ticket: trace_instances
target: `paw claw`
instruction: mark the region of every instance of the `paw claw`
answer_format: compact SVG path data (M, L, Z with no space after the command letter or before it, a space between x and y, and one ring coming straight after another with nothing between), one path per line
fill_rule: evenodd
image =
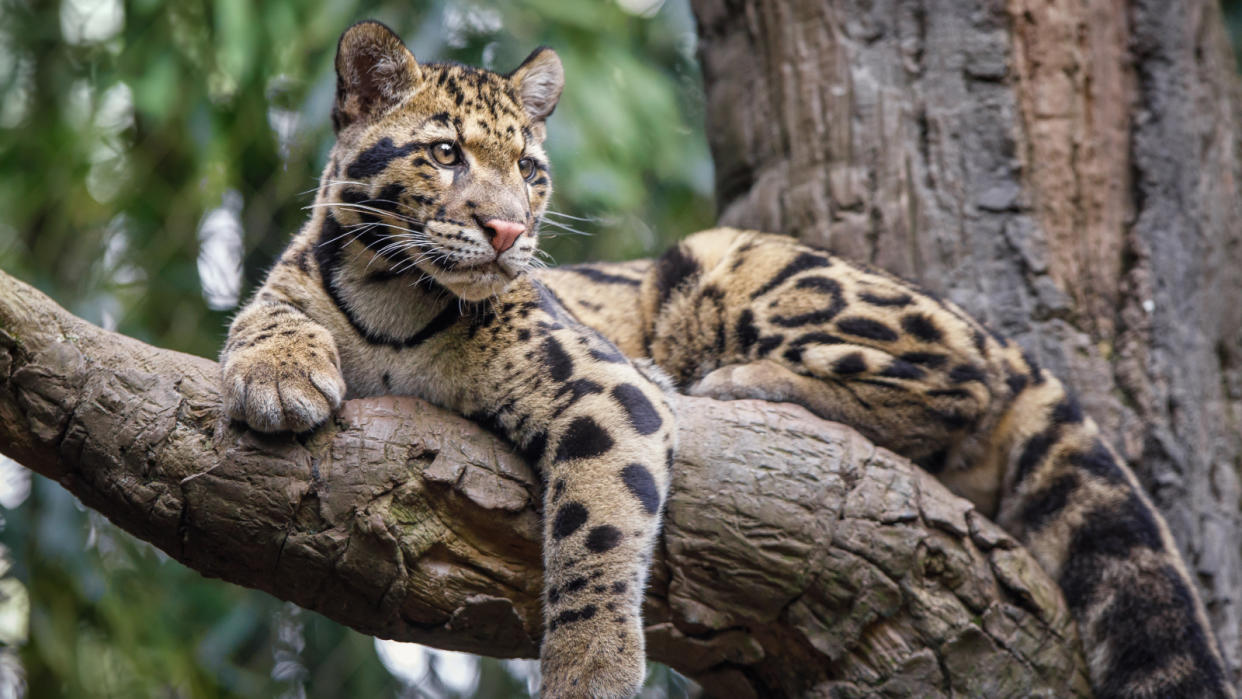
M224 364L224 411L230 418L243 420L253 429L263 432L307 431L325 422L340 404L346 391L344 380L332 357L334 352L300 352L287 347L279 354L270 347L260 345L242 350L227 358Z

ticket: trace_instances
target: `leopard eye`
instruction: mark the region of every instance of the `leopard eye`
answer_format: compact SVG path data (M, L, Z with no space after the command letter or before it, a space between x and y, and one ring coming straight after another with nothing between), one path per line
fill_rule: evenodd
M461 164L461 155L459 150L455 144L450 142L436 142L430 146L430 153L433 159L439 164L446 167Z
M518 167L520 175L526 180L531 180L537 172L533 158L525 157L518 160Z

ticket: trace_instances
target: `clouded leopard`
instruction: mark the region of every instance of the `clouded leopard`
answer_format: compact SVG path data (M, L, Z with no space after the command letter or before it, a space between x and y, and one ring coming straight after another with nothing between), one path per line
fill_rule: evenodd
M544 501L545 613L541 650L544 697L627 697L637 692L645 672L645 645L640 607L675 443L673 419L662 390L639 372L610 342L572 317L546 287L527 274L535 253L535 228L552 189L544 151L545 119L555 106L564 83L560 61L551 50L537 50L509 76L457 65L419 64L398 38L380 23L364 22L347 29L339 42L336 65L338 79L333 119L337 135L309 221L288 247L256 295L234 320L222 355L225 409L229 415L263 431L306 430L325 420L346 395L411 394L478 420L507 437L538 467L547 485Z
M916 460L1017 532L1061 583L1084 632L1098 693L1131 696L1229 696L1203 613L1161 518L1058 381L957 309L886 275L861 269L778 236L719 229L692 236L656 262L579 266L530 274L539 222L552 187L542 141L564 81L559 59L540 48L508 76L458 65L418 63L397 37L378 22L362 22L344 32L337 52L336 143L323 173L312 216L233 323L222 356L225 411L258 431L307 430L326 420L345 396L412 394L470 417L509 438L544 476L544 697L627 697L638 691L645 670L641 600L676 444L674 419L661 389L625 357L650 358L690 393L796 401Z

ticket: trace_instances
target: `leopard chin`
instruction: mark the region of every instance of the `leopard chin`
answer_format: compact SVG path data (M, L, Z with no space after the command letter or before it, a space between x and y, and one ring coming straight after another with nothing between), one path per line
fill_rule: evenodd
M501 295L513 282L523 274L525 270L516 270L508 265L498 262L491 262L477 267L450 271L439 271L434 275L437 282L462 300L470 302L476 302Z

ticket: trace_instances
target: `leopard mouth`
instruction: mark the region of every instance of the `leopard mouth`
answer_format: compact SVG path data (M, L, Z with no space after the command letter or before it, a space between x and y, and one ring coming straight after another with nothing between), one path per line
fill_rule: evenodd
M524 267L519 264L515 264L509 261L497 259L467 266L461 265L453 267L450 271L463 274L498 275L509 281L514 280L523 273Z
M468 301L476 301L499 295L516 279L522 274L522 270L495 260L470 266L457 266L450 270L444 270L437 274L437 281L459 297Z

